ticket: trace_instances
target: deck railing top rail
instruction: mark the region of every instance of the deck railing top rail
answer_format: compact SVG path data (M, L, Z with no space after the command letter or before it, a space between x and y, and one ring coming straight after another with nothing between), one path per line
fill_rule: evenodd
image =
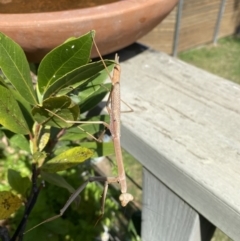
M122 141L123 147L138 159L147 169L191 206L201 214L231 237L237 240L240 236L240 103L240 86L229 81L182 62L165 54L149 50L140 51L132 57L127 58L134 52L132 48L123 50L120 54L120 59L129 58L122 62L122 70L121 87L122 97L134 110L133 114L122 114Z

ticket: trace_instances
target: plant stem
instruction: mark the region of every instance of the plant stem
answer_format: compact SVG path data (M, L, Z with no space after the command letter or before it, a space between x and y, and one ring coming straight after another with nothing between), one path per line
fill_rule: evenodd
M32 187L31 192L25 207L25 211L22 219L18 227L10 241L16 241L18 237L19 237L18 241L24 240L23 239L23 235L27 222L29 216L37 200L39 193L43 186L42 182L38 188L37 185L37 179L38 173L36 168L36 164L32 164Z
M9 241L10 240L9 233L6 227L4 227L0 226L0 237L2 241Z

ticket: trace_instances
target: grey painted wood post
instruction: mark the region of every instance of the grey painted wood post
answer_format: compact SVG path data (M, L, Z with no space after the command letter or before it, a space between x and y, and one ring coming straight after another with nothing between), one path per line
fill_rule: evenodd
M202 217L191 207L146 169L144 169L143 178L143 202L142 225L142 240L145 241L207 241L211 239L215 228L212 224Z

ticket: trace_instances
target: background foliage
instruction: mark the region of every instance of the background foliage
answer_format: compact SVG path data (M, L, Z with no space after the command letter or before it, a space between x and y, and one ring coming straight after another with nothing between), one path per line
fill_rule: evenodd
M38 81L34 83L31 77L30 68L23 51L17 44L5 35L0 32L0 93L1 97L0 104L1 144L0 168L1 172L0 195L0 219L4 219L1 223L10 229L12 235L18 227L24 214L32 212L29 217L26 230L48 218L57 214L77 187L87 179L89 175L94 175L86 165L80 164L92 158L114 153L112 143L103 143L97 144L89 135L96 136L102 131L103 127L95 124L79 124L79 120L107 121L109 116L87 116L86 113L99 103L107 93L111 85L105 83L107 73L102 62L90 62L90 56L94 35L92 31L78 38L72 38L50 52L41 62L38 69ZM82 240L94 240L113 224L112 220L117 204L108 197L106 204L105 213L100 225L94 226L99 216L102 188L94 183L90 183L81 197L81 202L78 207L79 197L76 201L62 217L51 222L43 224L25 235L23 240ZM31 211L31 198L39 191L40 193L36 204ZM110 71L112 70L114 61L104 60ZM32 163L36 164L35 172L37 179L32 178ZM44 179L46 183L44 189L42 183ZM24 227L18 234L24 232Z

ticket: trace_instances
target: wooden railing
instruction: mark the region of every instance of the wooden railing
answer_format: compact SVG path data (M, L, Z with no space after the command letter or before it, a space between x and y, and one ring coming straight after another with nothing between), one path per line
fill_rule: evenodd
M209 240L215 228L219 228L234 240L240 240L240 86L236 84L189 65L179 60L162 53L146 49L139 45L133 45L119 53L122 67L121 88L122 98L134 109L133 113L122 115L122 145L128 152L138 159L144 167L143 192L142 235L143 241L184 241Z

